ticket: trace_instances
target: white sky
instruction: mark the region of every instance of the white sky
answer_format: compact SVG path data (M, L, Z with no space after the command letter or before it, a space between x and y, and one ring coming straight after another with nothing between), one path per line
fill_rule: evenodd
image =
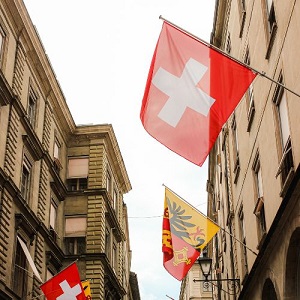
M177 300L179 297L180 283L166 272L162 264L161 240L164 193L163 183L206 214L206 203L207 197L205 189L207 177L207 162L201 168L189 162L167 149L149 135L142 126L139 116L142 99L152 56L162 25L160 15L195 35L209 42L212 27L215 1L211 0L122 0L103 1L99 0L51 0L46 1L36 0L24 0L33 22L37 29L62 89L76 124L96 124L109 123L113 126L133 189L124 197L128 208L130 243L132 251L132 271L137 273L140 292L142 300L159 300L168 299L167 295Z

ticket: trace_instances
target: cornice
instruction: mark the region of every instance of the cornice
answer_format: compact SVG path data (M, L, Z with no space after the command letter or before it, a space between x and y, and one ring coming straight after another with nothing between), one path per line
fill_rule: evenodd
M70 137L69 143L69 147L81 145L85 144L90 146L98 144L101 139L103 140L102 144L104 145L108 153L108 158L113 169L119 180L120 188L124 194L129 192L132 188L125 165L113 128L112 124L98 124L94 125L87 125L77 126L76 129Z
M71 114L64 95L48 57L36 28L33 24L22 0L3 0L1 4L5 7L5 11L11 14L7 13L7 17L9 18L13 33L16 39L23 47L25 52L26 58L29 63L29 67L34 66L32 73L36 74L39 78L39 82L44 90L44 94L51 98L51 102L57 117L70 134L75 128L75 123Z

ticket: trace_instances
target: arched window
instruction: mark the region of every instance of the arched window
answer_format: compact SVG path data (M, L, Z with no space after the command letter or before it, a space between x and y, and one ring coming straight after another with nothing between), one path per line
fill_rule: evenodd
M290 241L289 247L287 252L286 263L285 277L286 279L285 283L284 298L289 299L300 299L300 228L297 228L292 235Z
M275 288L272 281L269 278L265 281L262 294L262 300L268 299L269 300L277 300L277 296L276 293Z

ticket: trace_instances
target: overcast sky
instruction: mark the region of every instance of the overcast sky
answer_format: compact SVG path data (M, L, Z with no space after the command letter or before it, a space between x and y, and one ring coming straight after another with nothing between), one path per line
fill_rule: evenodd
M24 0L30 15L43 43L76 124L97 124L108 123L113 125L118 142L132 186L132 191L125 195L125 202L128 208L130 243L132 251L132 271L137 273L140 292L142 300L158 300L169 299L166 295L175 299L179 298L180 283L166 272L162 264L161 240L164 193L163 183L206 214L206 205L207 197L205 189L207 177L207 162L201 168L173 153L151 137L142 126L139 116L142 99L152 56L162 25L160 15L197 36L209 42L213 24L213 17L215 1L208 0L112 0L108 1L94 0L81 1L77 0Z

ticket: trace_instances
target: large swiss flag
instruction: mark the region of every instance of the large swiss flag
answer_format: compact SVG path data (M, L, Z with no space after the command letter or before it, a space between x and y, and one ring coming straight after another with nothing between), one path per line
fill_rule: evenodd
M45 295L47 300L87 300L82 287L80 278L76 263L73 263L62 271L56 275L46 282L40 287Z
M152 60L144 94L140 115L143 126L150 135L174 152L199 166L203 164L213 145L222 127L241 99L243 95L257 74L246 67L215 50L188 34L164 21L162 29Z

